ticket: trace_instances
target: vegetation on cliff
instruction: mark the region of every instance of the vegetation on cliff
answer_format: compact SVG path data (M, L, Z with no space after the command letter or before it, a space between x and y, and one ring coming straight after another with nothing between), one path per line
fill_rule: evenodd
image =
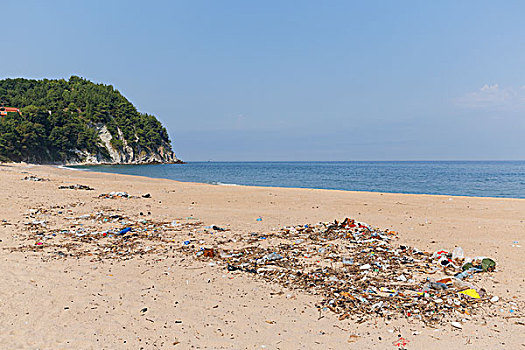
M111 161L110 152L99 137L99 129L104 125L112 136L111 147L117 151L124 152L124 148L131 148L135 154L158 152L160 147L166 152L172 153L168 132L154 116L138 112L136 108L122 95L110 85L97 84L73 75L69 80L34 80L18 78L0 80L0 102L7 107L15 107L20 109L21 115L11 113L7 116L2 116L0 120L0 161L55 162L66 162L81 157L86 154L95 155L102 160Z

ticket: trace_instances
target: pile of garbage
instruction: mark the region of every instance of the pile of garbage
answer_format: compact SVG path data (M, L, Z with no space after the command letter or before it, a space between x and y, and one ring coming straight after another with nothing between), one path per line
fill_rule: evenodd
M352 318L361 323L375 315L389 319L401 316L418 320L430 325L476 313L481 302L497 301L497 297L492 297L483 289L470 282L480 273L494 271L495 263L492 259L483 257L471 259L465 258L460 247L451 253L446 251L427 253L414 248L402 245L395 247L391 243L398 233L392 231L375 229L367 224L348 219L341 222L321 223L314 225L304 225L286 228L274 234L254 234L244 239L245 246L227 251L213 246L203 247L193 254L202 259L222 260L229 271L243 271L288 288L320 295L322 299L318 305L320 310L330 310L340 315L340 319ZM191 254L191 248L182 248Z

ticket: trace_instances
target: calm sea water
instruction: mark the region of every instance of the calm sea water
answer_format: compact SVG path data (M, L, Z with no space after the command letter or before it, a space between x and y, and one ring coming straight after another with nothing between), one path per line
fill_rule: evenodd
M185 164L93 166L81 168L93 171L136 175L182 181L207 183L220 185L225 184L308 188L401 193L430 194L499 197L525 198L525 161L418 161L396 162L360 162L192 162Z

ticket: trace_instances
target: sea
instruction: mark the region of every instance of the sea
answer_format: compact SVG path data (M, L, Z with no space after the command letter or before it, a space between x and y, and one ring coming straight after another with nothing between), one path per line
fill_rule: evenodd
M189 162L185 164L130 165L104 165L75 167L90 171L135 175L189 182L207 183L216 185L239 186L243 185L300 188L325 189L397 193L428 194L487 197L525 198L525 161L346 161L342 162Z

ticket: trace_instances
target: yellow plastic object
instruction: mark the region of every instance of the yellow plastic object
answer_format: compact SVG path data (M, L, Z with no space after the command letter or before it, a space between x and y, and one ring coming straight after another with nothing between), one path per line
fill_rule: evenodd
M474 298L479 299L480 297L476 290L474 289L469 289L459 292L460 294L464 294Z

